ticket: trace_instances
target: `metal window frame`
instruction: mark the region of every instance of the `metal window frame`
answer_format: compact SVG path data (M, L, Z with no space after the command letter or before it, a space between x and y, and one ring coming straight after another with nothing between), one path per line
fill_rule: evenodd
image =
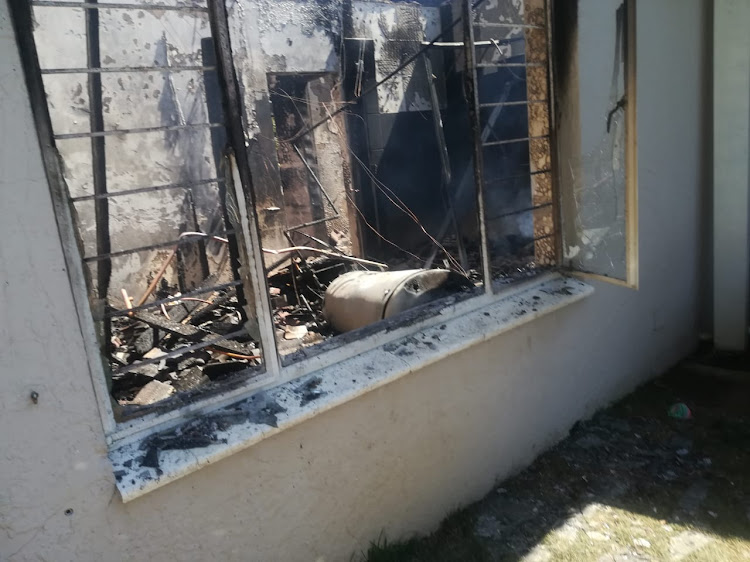
M126 422L116 422L112 402L106 382L105 367L96 336L96 329L84 275L84 260L78 245L76 228L67 198L65 181L55 141L72 135L54 135L42 79L44 74L81 73L98 76L104 72L140 72L164 70L159 67L101 68L99 64L83 69L41 69L32 32L32 5L87 9L86 13L102 9L163 9L156 5L99 4L94 0L87 3L9 0L16 37L21 53L26 80L78 316L107 443L111 445L134 441L153 431L166 429L183 422L186 416L195 416L229 404L261 390L276 386L444 321L447 315L453 317L483 308L499 298L492 279L485 218L481 131L479 117L480 106L477 88L477 64L475 54L473 10L484 0L461 0L464 35L464 62L470 71L465 73L474 143L473 150L475 182L479 216L483 282L481 293L411 323L394 323L371 334L298 362L283 366L277 346L254 200L253 182L244 131L245 113L232 54L227 10L223 0L209 0L206 8L186 6L187 11L208 13L217 56L217 68L222 89L230 154L231 172L226 180L212 179L205 182L227 181L233 188L239 205L240 223L245 252L241 257L248 271L249 290L253 296L260 332L265 372L235 388L213 395L201 397L195 402L164 412L152 413ZM77 199L103 201L128 192L99 193ZM171 184L144 188L133 192L187 187L184 185ZM99 137L124 131L102 131L97 133L74 134L75 137ZM553 96L550 88L547 100L524 101L518 103L549 103ZM169 67L170 70L206 70L197 67ZM554 126L550 121L551 139ZM548 11L553 0L547 0ZM208 123L193 126L214 126ZM551 69L551 58L546 65Z
M183 422L186 415L194 415L228 404L261 388L278 384L279 368L259 236L252 198L251 177L242 177L243 157L235 158L235 154L244 154L244 139L240 120L227 119L226 125L209 123L193 125L199 127L226 126L230 136L233 183L238 201L246 201L247 205L239 205L242 238L248 251L241 258L248 272L249 285L244 288L252 295L261 333L264 372L231 390L199 398L195 403L182 406L166 412L154 412L132 420L117 422L107 383L106 368L99 346L95 321L87 288L84 263L93 259L107 261L113 254L109 251L91 258L84 258L78 243L78 236L71 208L76 201L92 200L105 203L109 198L133 193L171 189L187 189L193 185L226 181L218 178L198 182L146 187L126 192L101 193L74 199L67 198L67 186L55 140L71 138L100 138L107 135L144 132L145 128L117 131L98 131L82 134L55 135L53 129L43 81L43 75L82 72L98 78L102 72L131 72L162 71L161 67L102 68L96 59L91 61L91 68L41 70L33 32L33 6L64 8L85 8L87 13L96 14L98 9L143 9L140 5L57 2L9 0L9 5L49 187L81 332L88 360L89 370L101 416L105 438L109 445L135 439L157 428L161 429ZM222 73L220 79L237 86L230 57L228 66L220 61L216 68ZM225 87L225 105L240 115L234 104L239 98L228 94ZM207 12L209 8L184 7L187 12ZM221 45L216 35L217 31L212 24L212 33L219 52ZM212 1L212 6L224 8L222 2ZM161 6L145 5L146 9L161 9ZM206 69L202 67L191 67L184 70ZM170 7L175 12L181 7ZM156 246L169 246L171 242ZM114 253L130 253L135 250Z
M550 118L551 141L556 149L552 151L553 193L556 208L555 215L556 227L559 234L557 240L557 261L559 269L565 273L586 280L595 280L634 290L639 290L639 281L638 170L637 111L637 0L622 0L625 8L624 67L625 109L625 219L624 223L625 243L625 274L623 279L576 269L572 266L565 264L563 248L565 236L563 231L565 219L575 215L575 210L566 205L563 182L560 178L561 145L557 137L559 133L566 126L555 122L556 117L561 113L560 102L578 88L578 84L559 87L562 75L577 82L577 69L556 68L556 59L552 57L552 48L566 42L567 48L577 47L578 37L572 37L561 29L555 29L552 14L556 4L567 9L566 2L572 1L577 6L577 0L547 0L549 29L548 33L549 65L549 97L551 101ZM580 116L577 112L572 120L580 122ZM569 59L577 55L568 52ZM558 92L553 90L558 84Z

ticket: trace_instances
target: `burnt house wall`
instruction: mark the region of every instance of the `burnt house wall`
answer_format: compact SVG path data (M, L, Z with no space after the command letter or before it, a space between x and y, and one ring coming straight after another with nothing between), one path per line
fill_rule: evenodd
M4 128L0 151L0 248L2 339L0 366L4 387L0 417L4 453L0 458L0 487L3 491L1 559L14 560L183 560L205 559L263 561L351 560L385 535L391 541L433 532L450 511L484 496L509 474L515 474L567 432L570 426L674 363L693 349L698 337L698 303L710 298L699 289L706 267L699 254L706 223L701 170L710 163L711 126L705 119L712 74L702 54L711 52L710 2L699 0L639 1L637 30L640 187L641 284L638 292L595 281L596 292L584 300L442 360L430 363L401 378L199 470L125 505L118 497L71 288L18 55L5 0L0 0L0 73L6 77L0 115ZM383 362L409 359L384 353ZM38 405L28 398L32 391L39 393ZM584 112L583 120L600 119Z

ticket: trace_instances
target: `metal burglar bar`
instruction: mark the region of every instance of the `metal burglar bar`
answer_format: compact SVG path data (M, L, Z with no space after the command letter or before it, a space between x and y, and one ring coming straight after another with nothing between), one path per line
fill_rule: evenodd
M205 186L213 184L223 183L225 181L220 178L212 178L193 182L184 182L151 186L144 187L96 195L88 195L70 198L72 202L80 202L103 198L112 198L156 191L162 191L174 189L189 189L195 187Z
M131 73L152 72L164 70L168 70L171 72L196 71L211 71L216 70L216 66L206 66L194 65L192 66L166 66L160 67L156 66L140 67L133 66L131 67L118 67L54 68L41 70L41 75L66 74L93 73Z
M504 42L522 46L503 53L498 42L491 39L500 55L499 60L485 54L476 65L486 82L491 82L494 87L480 86L479 107L484 110L481 146L485 156L484 177L480 187L487 202L483 222L488 230L487 244L493 279L510 278L554 265L556 261L556 229L553 218L555 211L552 195L550 136L547 5L545 0L524 0L518 25L506 32ZM475 16L473 31L483 38L502 29L495 21ZM503 240L509 231L517 233L518 240ZM525 125L524 131L514 127L514 123ZM489 81L491 71L498 79ZM512 9L497 6L496 10ZM509 16L498 12L494 16Z
M107 192L106 155L104 140L98 134L104 131L102 88L101 75L97 73L90 73L88 77L89 108L91 145L92 175L94 194L100 197L94 202L95 216L96 244L97 255L108 255L111 250L109 223L109 202L104 196ZM99 10L86 10L86 35L87 63L89 67L101 67L99 20ZM111 261L105 258L97 265L97 294L101 308L106 308L106 300L108 296L111 277ZM111 324L105 317L102 321L102 339L101 344L105 353L109 348L111 337Z
M174 11L181 12L201 12L206 13L209 9L204 6L190 6L176 5L154 4L143 3L139 4L127 3L106 3L100 4L96 1L84 2L70 2L46 0L34 0L31 2L32 6L63 8L73 8L91 10L107 9L128 10Z
M253 290L239 273L239 255L236 242L237 226L226 211L226 179L221 146L213 148L211 130L226 128L220 100L215 100L209 114L203 92L205 80L217 80L215 63L199 64L177 51L180 38L172 23L153 41L154 65L122 64L116 67L110 54L119 54L124 43L106 44L132 31L125 24L155 12L178 15L188 30L193 17L192 34L185 41L199 52L214 48L212 43L194 35L197 28L210 36L205 6L87 2L32 1L35 10L52 10L63 23L76 21L84 10L86 66L63 67L52 63L37 71L48 80L67 80L72 87L82 74L87 82L89 131L54 130L54 139L62 146L63 160L76 145L64 144L82 140L90 143L92 193L81 193L81 187L68 199L78 210L78 230L89 253L82 261L97 272L95 287L100 304L93 312L100 329L100 347L110 365L111 394L121 404L120 417L127 420L132 403L134 416L148 412L138 395L149 380L165 380L179 391L196 391L216 377L246 376L262 367ZM148 243L121 250L113 244L113 213L132 212L120 202L140 197L142 210L150 213L156 202L182 201L177 219L165 215L163 220L180 220L180 237L155 237ZM174 153L172 165L157 162L154 154L142 153L147 166L156 164L166 170L162 177L177 174L176 180L154 185L144 185L120 178L117 191L108 190L109 175L130 142L139 155L144 146ZM159 95L160 126L119 126L114 115L129 115L126 105L118 114L118 99L126 103L143 95L149 103ZM173 73L199 72L199 83L186 83L197 94L189 110L203 113L205 122L186 122ZM141 261L146 277L128 291L122 285L124 267ZM105 92L102 75L111 75L128 97L114 98ZM53 44L60 27L56 26L35 38ZM215 170L202 169L203 154L213 157ZM198 228L197 200L202 205L201 214L207 235ZM95 244L86 243L85 223L95 234ZM218 188L220 203L207 206L207 200ZM69 169L74 181L81 172L70 161ZM177 53L179 64L171 66L171 52ZM132 115L140 118L142 113L136 104ZM135 47L134 61L144 57ZM148 233L138 233L135 239L142 240ZM185 150L198 150L198 154L183 154ZM68 123L59 114L56 123ZM85 213L93 206L93 219ZM143 91L130 84L142 83ZM119 11L115 19L109 11ZM211 59L205 52L203 61Z
M128 129L120 129L104 130L81 133L67 133L55 135L55 139L59 140L79 138L96 138L100 137L139 133L162 132L179 131L188 129L224 127L224 123L196 123L194 124L188 124L171 126L147 127ZM96 76L97 74L92 73L91 76Z

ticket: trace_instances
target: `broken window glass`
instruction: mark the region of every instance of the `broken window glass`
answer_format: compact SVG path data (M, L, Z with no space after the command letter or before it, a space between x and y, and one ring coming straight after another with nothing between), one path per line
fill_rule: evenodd
M581 118L563 131L567 138L576 139L561 150L560 174L565 212L563 224L563 260L570 268L630 282L628 237L636 234L628 231L627 216L636 209L628 209L628 185L626 153L627 112L635 97L627 90L626 55L627 21L626 4L620 0L581 0L578 4L577 57L578 87L575 97L566 107L580 107Z

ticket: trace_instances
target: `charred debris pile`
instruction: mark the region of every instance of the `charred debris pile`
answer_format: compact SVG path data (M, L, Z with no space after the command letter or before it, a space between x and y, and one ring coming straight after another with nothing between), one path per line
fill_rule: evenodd
M208 293L197 290L182 294L162 278L148 305L134 306L131 298L124 294L127 307L114 313L111 323L110 365L112 372L112 395L120 405L135 412L179 393L188 395L254 376L262 369L262 350L247 313L238 296L236 283L227 283ZM269 273L267 278L278 351L283 356L324 341L340 333L362 327L448 295L470 291L476 285L464 275L444 269L415 269L391 271L385 266L364 265L351 256L305 256L302 251Z

